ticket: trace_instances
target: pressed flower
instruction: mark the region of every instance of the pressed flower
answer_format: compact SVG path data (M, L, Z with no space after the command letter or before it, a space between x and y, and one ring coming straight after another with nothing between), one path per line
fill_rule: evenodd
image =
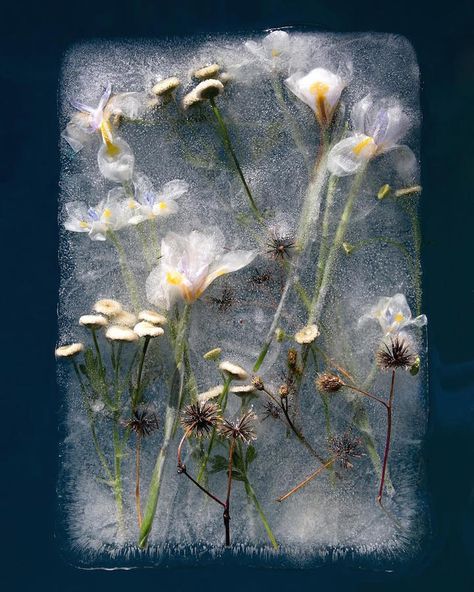
M323 127L329 126L332 120L340 99L341 94L346 85L343 79L339 76L323 68L315 68L307 74L296 73L284 81L288 87L296 96L310 107L314 111L319 124Z
M111 299L99 299L94 305L93 309L97 312L105 315L109 317L112 317L117 314L122 310L122 305L118 301Z
M246 380L248 377L248 373L241 367L228 361L224 361L219 364L219 368L226 376L235 380Z
M108 231L117 231L124 227L127 223L127 217L121 203L109 193L108 197L100 202L96 207L88 207L84 202L70 202L66 204L65 209L68 216L64 224L65 228L70 231L76 232L87 233L92 240L106 241L106 236Z
M145 321L141 321L135 325L133 329L136 334L140 337L147 337L154 338L160 336L164 334L164 330L160 327L149 322Z
M291 42L290 36L284 31L277 30L270 33L264 37L261 43L253 41L248 41L244 44L247 50L251 52L262 64L272 69L279 69L285 65L290 54Z
M100 315L82 315L79 319L79 324L86 327L93 329L98 329L107 326L108 320L104 316Z
M352 134L339 142L331 149L328 158L328 168L332 174L339 176L345 176L353 174L365 163L376 156L397 147L397 143L406 133L410 124L409 118L400 105L396 100L383 99L375 104L369 94L354 106L351 114Z
M135 225L144 221L166 216L176 213L178 208L176 202L179 197L188 191L189 186L184 180L178 179L173 180L165 184L159 192L155 191L149 179L145 175L139 174L134 177L134 198L125 200L126 206L130 212L129 223Z
M427 324L427 317L423 314L413 318L405 296L400 292L391 297L384 297L380 298L376 306L367 313L361 317L360 322L373 319L378 321L385 335L391 335L411 326L421 327Z
M316 324L312 324L307 326L306 326L299 331L295 334L295 341L300 344L309 344L313 342L320 334L320 332Z
M134 165L134 156L132 150L126 141L118 137L112 142L103 144L99 150L97 158L99 169L102 175L107 179L116 183L123 183L132 180Z
M224 239L217 231L210 235L194 231L185 236L170 232L161 242L161 257L158 265L150 274L146 282L146 291L148 300L157 307L168 309L175 300L181 298L190 303L198 299L211 283L219 277L240 269L249 264L256 256L256 251L236 251L224 252Z
M75 356L84 350L84 345L81 343L72 343L72 344L61 346L55 349L55 356L58 358L67 358Z
M223 393L223 389L224 389L223 385L218 385L200 394L199 393L197 397L198 401L203 402L213 399L219 396Z
M115 315L114 314L113 320L114 324L127 327L132 328L136 325L138 319L136 315L124 310L122 310Z
M138 319L141 321L145 321L154 325L165 325L167 322L167 318L163 315L155 311L151 310L141 310L138 315Z
M106 338L112 341L129 342L133 342L138 340L139 336L131 329L127 327L117 325L113 325L108 328L106 332Z
M159 81L155 84L151 90L152 94L159 96L165 96L170 94L179 87L181 83L178 77L169 77Z

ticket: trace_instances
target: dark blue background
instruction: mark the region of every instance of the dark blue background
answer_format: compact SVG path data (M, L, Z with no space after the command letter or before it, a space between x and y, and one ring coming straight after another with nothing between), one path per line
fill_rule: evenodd
M473 1L429 2L374 0L286 2L282 0L207 3L194 0L155 2L148 0L111 1L9 2L0 10L0 78L0 138L1 276L0 341L2 346L0 392L1 557L0 580L6 590L27 591L45 587L51 591L100 590L236 590L285 589L379 590L450 590L454 592L474 590L474 496L473 492L474 374L472 231L474 172L474 82ZM417 51L422 75L423 141L422 150L424 190L422 204L424 291L424 311L429 315L431 416L426 455L434 523L433 543L425 560L412 573L371 576L330 567L310 572L269 571L228 568L165 571L97 572L75 570L60 559L54 538L58 408L53 353L56 334L56 303L58 282L56 208L58 169L56 102L61 55L71 42L90 37L154 36L202 32L260 29L284 25L308 25L336 31L387 31L405 34Z

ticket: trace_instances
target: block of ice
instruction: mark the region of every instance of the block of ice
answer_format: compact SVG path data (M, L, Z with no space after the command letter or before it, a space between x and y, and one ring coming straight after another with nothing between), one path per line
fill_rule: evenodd
M73 46L64 59L60 96L61 143L60 222L61 283L59 313L58 376L64 411L59 492L62 542L79 565L119 567L134 565L189 564L223 560L230 554L239 561L271 565L313 566L334 559L389 569L417 555L428 528L420 453L426 422L425 316L421 313L418 138L419 134L418 71L412 48L403 37L375 34L343 35L289 30L247 36L223 36L156 42L100 42Z

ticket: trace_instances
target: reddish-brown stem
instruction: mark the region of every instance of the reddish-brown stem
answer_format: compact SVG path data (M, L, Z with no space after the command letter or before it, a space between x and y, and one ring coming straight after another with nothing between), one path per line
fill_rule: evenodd
M225 546L230 547L230 499L232 483L232 474L233 456L235 444L235 437L231 441L229 451L228 475L227 490L226 499L224 507L223 517L225 529Z
M391 439L392 419L392 407L394 394L395 374L395 370L392 370L391 385L390 390L389 401L386 406L387 410L387 426L386 441L382 468L380 485L377 498L377 502L382 506L382 500L387 466L390 446Z
M276 501L281 502L285 500L295 493L301 489L308 483L312 480L324 470L328 468L337 460L338 456L336 455L312 473L297 485L284 495L278 498Z
M342 386L350 389L356 392L374 400L383 405L388 409L388 404L383 400L373 395L372 394L352 385L346 384L344 383Z
M141 441L141 435L137 433L136 440L136 480L135 497L138 525L141 529L142 521L141 505L140 494L140 463Z
M190 432L191 431L187 430L182 437L178 447L177 456L177 461L178 473L183 474L193 483L204 493L214 501L220 505L225 508L225 503L223 502L204 487L189 474L185 465L182 461L182 448Z

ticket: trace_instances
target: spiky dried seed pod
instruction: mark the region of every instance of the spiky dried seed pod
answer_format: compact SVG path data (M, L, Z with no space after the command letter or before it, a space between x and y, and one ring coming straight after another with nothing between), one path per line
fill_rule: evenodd
M406 339L398 335L390 339L390 344L384 343L376 355L377 363L380 368L384 370L409 369L415 364L417 356L412 350Z
M340 465L346 469L352 468L353 466L349 459L352 458L359 458L365 455L360 450L361 440L352 436L350 433L346 432L341 435L335 435L330 437L328 442L330 450L335 454Z
M134 432L139 436L144 437L148 436L158 429L159 423L156 414L147 407L141 407L134 411L132 418L131 418L123 423L124 427L128 428Z
M211 430L219 424L221 420L219 407L215 404L207 401L199 401L192 404L186 405L181 413L180 422L185 432L196 437L200 438L209 434Z
M316 386L318 390L324 392L333 393L339 391L344 385L343 381L336 375L328 372L324 372L317 375L315 382Z
M224 419L218 429L220 434L225 438L239 440L248 445L251 441L256 440L255 426L254 425L258 418L251 408L243 414L237 421L232 421Z

